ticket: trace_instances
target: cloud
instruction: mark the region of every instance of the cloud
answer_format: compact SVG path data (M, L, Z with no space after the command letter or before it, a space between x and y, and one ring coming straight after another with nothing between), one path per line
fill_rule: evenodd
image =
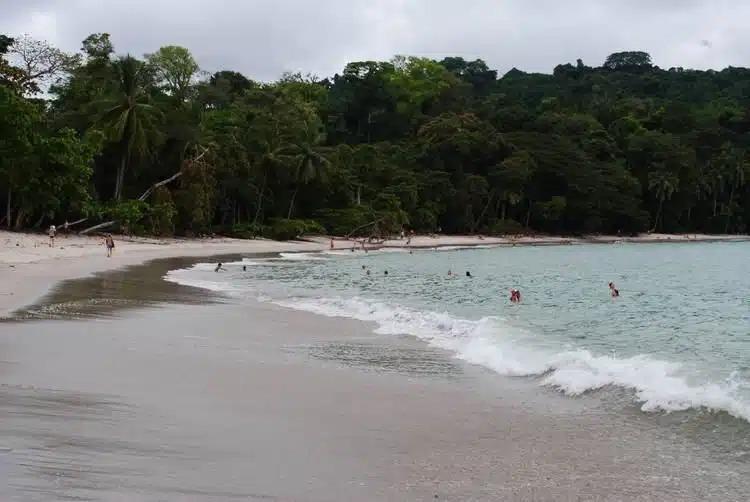
M624 50L643 50L649 52L658 66L709 67L742 66L750 49L750 36L741 24L750 13L750 2L739 0L389 0L191 0L0 0L0 32L13 35L25 32L73 52L79 49L81 40L93 32L110 32L118 52L141 55L168 44L182 45L190 49L205 70L234 69L256 79L271 80L285 71L301 71L326 76L341 70L347 61L374 59L383 60L397 54L423 55L438 58L450 55L484 59L501 74L513 67L528 71L551 71L556 64L583 59L587 65L599 65L609 53Z

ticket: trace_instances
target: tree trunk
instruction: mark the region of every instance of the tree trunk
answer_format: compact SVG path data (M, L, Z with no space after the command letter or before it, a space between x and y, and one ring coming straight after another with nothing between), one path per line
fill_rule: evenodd
M114 196L116 202L119 202L121 199L122 189L122 185L124 178L124 173L126 168L127 160L127 154L123 154L121 161L116 174L116 180Z
M714 192L713 201L713 217L717 216L716 215L717 209L717 197L715 193Z
M659 204L654 222L654 225L650 232L655 232L658 227L660 218L661 218L662 208L663 210L664 197L660 198Z
M357 185L356 198L356 202L359 207L361 204L361 184L359 184Z
M501 205L501 222L503 222L504 223L506 219L507 203L506 201L503 201Z
M729 200L727 208L727 217L725 225L724 234L728 233L728 230L731 222L732 214L732 204L734 196L735 189L735 185L733 182L730 192Z
M12 215L12 210L11 199L12 193L12 189L9 185L8 190L7 198L6 213L6 218L8 229L11 229Z
M18 231L22 229L25 218L25 211L21 208L19 208L16 215L16 220L14 226L14 230Z
M265 190L267 179L267 168L265 168L264 171L262 183L259 191L258 196L256 211L255 217L253 222L257 226L260 218L263 200L263 194Z
M287 219L291 219L292 214L296 197L299 187L299 182L296 186L291 199L289 208L288 213Z
M489 199L488 199L487 203L477 219L473 224L472 228L471 233L474 233L478 227L486 212L494 198L494 193L490 193Z

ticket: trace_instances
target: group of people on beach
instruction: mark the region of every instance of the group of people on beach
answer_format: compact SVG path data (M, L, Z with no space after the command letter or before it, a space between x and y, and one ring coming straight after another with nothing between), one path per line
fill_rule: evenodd
M103 236L102 244L106 246L106 256L111 257L113 253L115 246L114 240L111 234L108 233ZM56 225L53 224L48 227L49 247L55 247L55 243L58 232ZM67 230L69 226L68 222L66 221L63 226L63 230Z

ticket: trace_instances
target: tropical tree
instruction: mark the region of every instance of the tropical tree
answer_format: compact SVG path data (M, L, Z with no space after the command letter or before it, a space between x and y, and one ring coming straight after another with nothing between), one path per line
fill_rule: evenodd
M141 160L150 154L161 138L158 125L163 113L152 104L149 86L153 83L151 67L129 55L118 59L113 64L112 92L94 105L100 110L96 126L102 130L118 151L120 159L117 169L113 198L117 201L121 201L125 174L134 160Z

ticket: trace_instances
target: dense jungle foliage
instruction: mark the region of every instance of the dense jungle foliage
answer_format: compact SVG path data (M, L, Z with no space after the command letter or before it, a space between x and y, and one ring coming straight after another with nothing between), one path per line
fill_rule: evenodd
M750 142L750 71L741 67L705 72L680 68L659 69L645 52L615 52L598 68L578 63L558 65L551 74L532 74L513 69L500 77L482 61L450 57L441 60L398 56L387 62L353 62L329 79L287 73L274 83L256 82L231 69L206 75L186 48L168 45L140 58L117 55L108 33L86 37L79 54L67 54L41 40L0 37L0 225L19 230L75 221L82 228L103 222L127 232L196 235L212 233L287 238L305 233L364 234L393 232L404 228L422 231L509 233L634 233L643 231L745 233L750 223L750 185L746 183Z

